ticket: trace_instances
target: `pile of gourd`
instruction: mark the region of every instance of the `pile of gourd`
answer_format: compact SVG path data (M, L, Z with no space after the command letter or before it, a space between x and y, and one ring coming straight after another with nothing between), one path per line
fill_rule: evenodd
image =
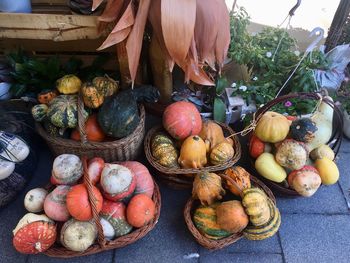
M259 120L250 141L249 150L251 157L256 158L255 167L259 174L269 180L279 183L288 188L293 189L302 196L308 197L313 195L322 184L329 185L336 183L339 177L339 171L336 164L333 160L335 155L331 148L326 143L330 140L332 133L333 108L323 101L316 110L310 117L303 117L299 118L292 116L285 116L275 112L269 111L263 114Z
M225 138L224 133L220 125L212 121L202 122L200 114L196 107L190 102L181 101L170 104L165 110L163 114L163 126L168 133L159 133L153 136L151 143L151 151L153 156L160 165L167 167L196 168L195 169L203 168L208 165L216 165L223 164L230 160L234 155L233 141L229 138Z
M82 252L86 250L96 242L98 232L94 219L86 185L82 183L83 165L78 156L71 154L61 154L54 160L52 169L51 182L55 187L50 193L45 188L36 188L29 191L25 196L24 205L28 212L19 222L14 231L13 244L17 251L27 254L33 254L44 252L56 243L56 238L61 245L71 251ZM97 209L105 238L111 240L129 233L135 228L139 228L148 224L155 217L155 204L152 199L154 188L154 182L147 168L139 162L129 161L118 164L105 163L103 159L97 157L90 160L87 165L87 175L93 186L93 192Z
M262 240L271 237L278 231L281 221L280 213L276 206L263 190L257 187L251 187L250 174L241 167L237 166L225 169L224 174L232 179L235 184L233 184L228 181L226 183L229 191L237 197L241 197L241 200L234 200L234 196L228 200L223 202L219 202L226 193L222 186L222 180L220 176L214 173L205 172L196 175L193 185L192 196L195 199L199 199L201 205L193 210L193 220L194 224L201 234L210 239L216 240L224 238L236 233L242 233L247 239L254 240Z

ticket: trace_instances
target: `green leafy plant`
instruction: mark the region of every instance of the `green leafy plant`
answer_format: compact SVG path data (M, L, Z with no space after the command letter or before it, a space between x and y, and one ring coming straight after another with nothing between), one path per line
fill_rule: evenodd
M219 122L225 122L226 118L226 104L224 98L223 100L223 95L225 91L225 88L229 87L228 86L228 82L226 78L222 77L218 77L216 81L215 92L215 96L213 104L213 114L214 120L215 120Z

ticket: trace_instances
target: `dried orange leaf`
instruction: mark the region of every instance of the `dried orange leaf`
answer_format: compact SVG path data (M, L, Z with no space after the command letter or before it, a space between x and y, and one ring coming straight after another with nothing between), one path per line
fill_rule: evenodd
M126 39L131 31L131 27L129 27L124 29L123 29L114 33L111 32L103 43L97 50L101 50L109 47L116 44L121 42Z
M189 50L194 32L195 21L196 13L196 0L161 0L161 22L163 35L165 44L170 55L175 61L178 64L185 60Z
M135 81L138 66L141 52L143 36L146 22L151 0L140 0L139 3L138 10L136 15L135 22L128 38L126 45L128 56L130 75L133 82Z
M219 12L220 17L219 24L219 28L215 46L215 55L220 69L221 69L224 63L225 58L226 58L230 42L230 19L228 10L226 4L224 0L220 0L217 5L217 12Z
M100 15L98 19L100 21L106 22L110 22L115 21L118 17L123 6L123 4L124 0L109 0L107 3L105 8L102 14Z
M100 4L105 0L93 0L92 11L93 11L100 6Z
M112 31L112 33L119 31L128 27L130 27L134 24L134 20L135 20L133 7L132 2L130 2L127 8L117 23L117 24Z

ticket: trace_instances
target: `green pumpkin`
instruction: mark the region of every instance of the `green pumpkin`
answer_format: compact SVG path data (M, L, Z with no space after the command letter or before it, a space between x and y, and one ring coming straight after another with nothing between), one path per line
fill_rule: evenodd
M193 217L193 220L196 227L203 235L211 239L215 239L215 240L223 238L233 234L229 232L220 228L216 221L217 218L216 213L216 208L218 204L219 203L217 203L210 206L201 206L195 210Z
M52 100L49 105L49 108L47 114L48 119L50 120L52 124L60 128L75 128L78 124L77 101L77 95L60 95ZM83 112L84 118L87 118L88 114L85 110Z
M290 134L292 138L298 141L307 143L311 141L312 141L315 136L315 133L318 129L315 122L310 119L312 118L299 118L301 119L294 120L291 125L290 128Z
M140 121L140 118L137 103L146 102L156 102L159 97L159 91L155 87L149 86L143 86L132 90L130 89L122 91L114 95L107 98L100 109L98 115L98 121L104 133L111 136L119 139L127 136L134 132Z
M33 105L31 112L33 117L35 121L40 122L44 120L47 114L48 110L48 106L45 104L39 104L34 106Z
M151 143L151 149L153 157L157 160L158 163L166 167L178 167L178 162L177 162L179 154L175 147L175 146L171 138L164 134L161 133L154 136Z

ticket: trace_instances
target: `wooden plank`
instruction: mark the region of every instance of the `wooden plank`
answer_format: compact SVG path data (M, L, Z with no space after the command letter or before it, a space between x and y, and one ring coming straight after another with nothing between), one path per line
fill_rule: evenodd
M0 28L0 38L36 39L59 41L75 40L82 39L94 39L99 38L97 30L97 16L69 15L38 14L27 14L5 13L0 13L0 19L1 23Z
M37 4L41 4L56 5L54 4L59 5L67 5L67 0L32 0L32 4L34 5Z

